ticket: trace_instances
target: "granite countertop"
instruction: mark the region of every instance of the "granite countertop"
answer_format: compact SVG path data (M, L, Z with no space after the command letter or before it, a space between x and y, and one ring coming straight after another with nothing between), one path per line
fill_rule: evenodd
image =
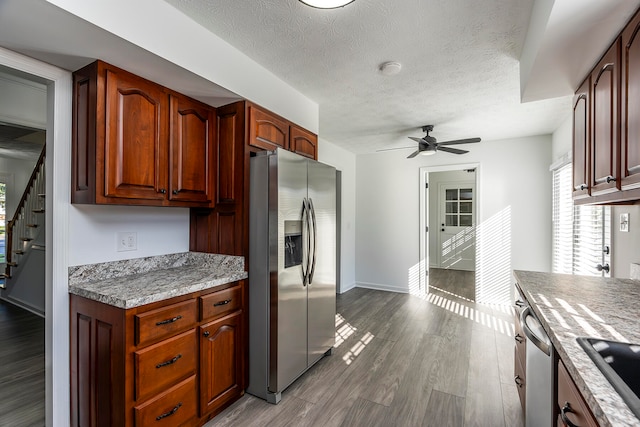
M640 419L633 414L626 404L575 339L577 337L593 337L610 340L640 343L640 331L638 320L638 304L640 300L640 281L522 271L514 271L514 275L519 286L551 340L556 350L600 425L605 426L640 426Z
M69 269L69 293L121 308L127 309L211 288L247 278L247 273L244 269L244 257L189 252L182 253L71 267Z

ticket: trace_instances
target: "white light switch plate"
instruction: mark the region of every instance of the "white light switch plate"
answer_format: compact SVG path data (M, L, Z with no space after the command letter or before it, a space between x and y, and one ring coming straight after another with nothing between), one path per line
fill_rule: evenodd
M133 251L137 250L137 232L117 232L117 252L126 251Z
M623 213L621 214L620 215L620 223L619 230L622 232L629 232L629 213Z

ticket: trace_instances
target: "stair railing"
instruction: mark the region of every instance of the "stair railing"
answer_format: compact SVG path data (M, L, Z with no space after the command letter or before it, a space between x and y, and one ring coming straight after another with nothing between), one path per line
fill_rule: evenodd
M23 255L28 247L32 234L32 230L40 226L35 215L44 213L45 175L45 162L46 144L42 149L41 153L12 218L7 224L5 235L6 239L6 264L4 277L7 278L11 277L11 268L17 266L16 259L16 255Z

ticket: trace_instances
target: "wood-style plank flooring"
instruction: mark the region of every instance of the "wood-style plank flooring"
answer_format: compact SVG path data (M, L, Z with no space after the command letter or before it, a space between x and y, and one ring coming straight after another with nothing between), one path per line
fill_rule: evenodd
M459 298L455 290L439 291L432 277L432 292L426 297L357 288L337 297L336 344L333 354L324 358L287 389L278 405L272 405L247 394L207 424L208 427L229 426L461 426L523 426L523 417L513 376L513 325L511 308L477 304L467 298Z
M44 319L21 308L12 305L0 300L0 426L23 427L40 427L45 425L45 365L44 361L45 333L45 323Z

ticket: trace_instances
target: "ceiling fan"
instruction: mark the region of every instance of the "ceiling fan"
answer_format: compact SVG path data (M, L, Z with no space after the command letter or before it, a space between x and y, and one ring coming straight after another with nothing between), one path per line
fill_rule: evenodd
M435 154L438 150L456 154L463 154L468 153L468 151L455 148L448 147L448 145L452 145L474 143L480 142L481 138L471 138L447 141L438 143L435 137L430 136L429 134L433 129L435 125L426 125L421 128L427 134L423 138L409 137L411 139L418 142L418 149L406 158L412 158L420 154L426 154L424 155ZM411 148L410 146L396 149ZM380 151L388 151L386 150L377 150ZM390 150L396 150L394 149L387 149Z

